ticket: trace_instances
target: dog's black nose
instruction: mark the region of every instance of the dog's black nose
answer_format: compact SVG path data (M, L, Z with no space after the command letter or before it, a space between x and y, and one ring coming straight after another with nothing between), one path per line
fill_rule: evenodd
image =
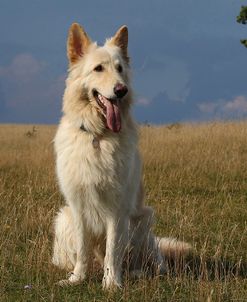
M114 92L117 97L120 98L124 97L127 94L128 90L127 86L126 86L122 84L118 83L114 88Z

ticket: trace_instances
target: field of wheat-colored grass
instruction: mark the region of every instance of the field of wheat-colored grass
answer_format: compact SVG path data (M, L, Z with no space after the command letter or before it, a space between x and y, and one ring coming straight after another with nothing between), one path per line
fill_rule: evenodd
M102 292L101 283L102 273L98 270L95 275L91 274L82 285L69 288L58 288L56 282L67 274L51 265L52 237L52 226L54 214L63 202L57 184L54 169L53 139L56 126L38 126L34 129L27 125L0 125L0 297L0 301L140 301L247 301L247 122L216 122L205 124L177 124L169 126L155 127L140 127L140 148L144 165L144 179L146 194L146 202L154 207L156 214L155 232L160 235L176 237L190 242L194 248L193 254L181 270L173 266L166 276L149 280L130 281L126 276L124 290L113 293Z

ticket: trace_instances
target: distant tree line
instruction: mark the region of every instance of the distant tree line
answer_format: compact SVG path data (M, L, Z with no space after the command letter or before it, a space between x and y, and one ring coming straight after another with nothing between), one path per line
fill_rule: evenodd
M247 6L242 6L239 14L237 17L237 22L245 25L247 24ZM247 39L242 39L241 42L246 48L247 46Z

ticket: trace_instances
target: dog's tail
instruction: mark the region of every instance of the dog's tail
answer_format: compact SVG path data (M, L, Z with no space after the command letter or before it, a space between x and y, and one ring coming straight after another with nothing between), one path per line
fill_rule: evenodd
M169 238L163 237L164 238L156 237L156 241L157 245L160 250L161 254L162 255L164 259L173 260L178 260L182 258L184 258L188 256L192 253L192 247L189 243L177 240L178 239L173 238Z

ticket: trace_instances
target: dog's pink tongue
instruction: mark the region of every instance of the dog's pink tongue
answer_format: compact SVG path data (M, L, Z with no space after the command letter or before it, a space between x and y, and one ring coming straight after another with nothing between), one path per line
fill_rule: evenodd
M109 129L110 129L114 132L119 132L121 129L121 118L119 109L118 104L119 106L118 101L117 101L113 103L109 101L109 100L105 98L106 114L107 125Z

